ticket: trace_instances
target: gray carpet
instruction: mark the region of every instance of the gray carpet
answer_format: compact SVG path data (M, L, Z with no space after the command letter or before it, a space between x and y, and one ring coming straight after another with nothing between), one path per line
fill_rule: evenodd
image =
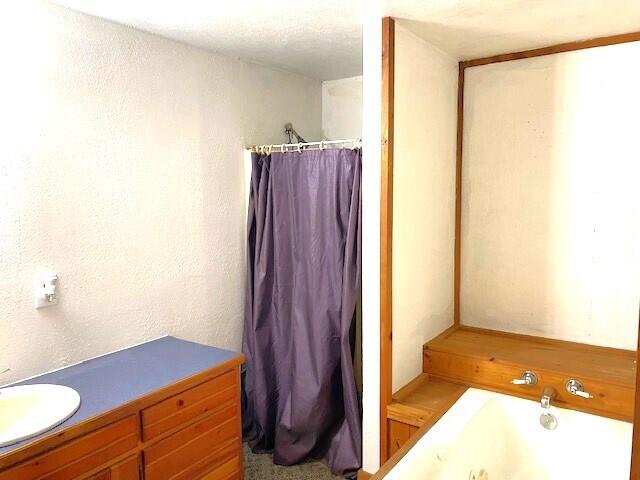
M310 461L299 465L288 467L273 464L272 454L253 454L246 444L244 446L244 480L342 480L342 477L333 476L326 466L320 462Z

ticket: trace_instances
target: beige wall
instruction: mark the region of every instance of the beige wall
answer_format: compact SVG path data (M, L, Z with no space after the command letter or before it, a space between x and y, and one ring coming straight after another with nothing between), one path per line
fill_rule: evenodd
M381 137L381 50L382 40L381 15L372 7L363 21L363 114L362 131L363 135L362 178L362 224L363 228L362 263L362 327L363 389L362 403L363 415L363 470L367 472L376 472L380 465L380 342L380 225L381 151L380 147Z
M242 157L245 144L283 142L282 125L289 121L311 138L321 137L321 82L255 66L40 2L29 1L4 4L0 21L0 57L4 63L0 80L0 297L0 366L13 369L1 377L3 382L44 371L165 334L234 349L240 349L244 287L244 226L246 222ZM53 269L59 273L60 305L39 311L33 308L32 277L40 269Z
M457 85L458 62L419 38L401 25L397 25L395 44L395 111L393 237L393 385L394 392L422 372L422 344L453 324L453 273Z
M336 140L362 137L362 96L363 80L362 76L352 77L322 82L322 122L323 140Z
M636 348L640 283L640 197L637 184L640 177L640 150L638 146L638 112L640 108L640 63L630 60L640 57L640 42L470 68L465 72L464 157L463 161L462 270L461 312L462 324L628 349Z

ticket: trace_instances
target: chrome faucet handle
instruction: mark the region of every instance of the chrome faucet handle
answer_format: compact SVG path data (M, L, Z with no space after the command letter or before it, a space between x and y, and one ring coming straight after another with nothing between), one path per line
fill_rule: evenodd
M574 379L570 379L566 384L566 389L570 394L581 397L587 399L593 398L592 394L584 391L584 387L582 383L578 380Z
M555 388L550 386L546 386L543 390L540 402L542 409L549 410L551 405L551 401L555 399L557 395L557 392Z
M522 373L521 378L511 380L511 384L518 385L536 385L538 381L537 375L533 371L527 370Z

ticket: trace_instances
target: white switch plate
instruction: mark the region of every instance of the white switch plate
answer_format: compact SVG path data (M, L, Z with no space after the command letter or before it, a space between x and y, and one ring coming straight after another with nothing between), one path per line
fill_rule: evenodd
M36 309L39 309L49 307L58 304L58 300L57 287L58 277L55 272L44 272L37 275L34 282L34 290L35 300L34 305Z

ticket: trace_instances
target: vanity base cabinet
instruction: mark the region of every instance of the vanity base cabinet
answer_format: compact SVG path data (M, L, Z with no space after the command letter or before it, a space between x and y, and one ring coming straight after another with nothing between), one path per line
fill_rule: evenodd
M232 403L143 450L146 480L164 480L168 478L179 480L187 480L205 477L210 473L223 468L227 464L234 461L238 471L240 467L241 444L240 429L240 412L238 403ZM237 473L229 466L230 470L229 475Z
M66 480L80 478L85 478L97 469L108 470L111 462L130 452L135 456L138 443L138 437L139 427L136 415L131 415L123 419L105 426L52 450L21 463L16 466L0 472L0 480ZM106 478L118 478L116 477L102 477Z
M114 465L107 468L96 474L89 477L88 480L142 480L142 468L141 457L138 455L134 455Z
M80 427L83 431L61 430L40 442L0 457L0 480L231 480L242 479L242 444L240 390L240 365L243 360L241 356L225 365L173 384L115 410L92 419ZM91 422L97 425L91 430Z

